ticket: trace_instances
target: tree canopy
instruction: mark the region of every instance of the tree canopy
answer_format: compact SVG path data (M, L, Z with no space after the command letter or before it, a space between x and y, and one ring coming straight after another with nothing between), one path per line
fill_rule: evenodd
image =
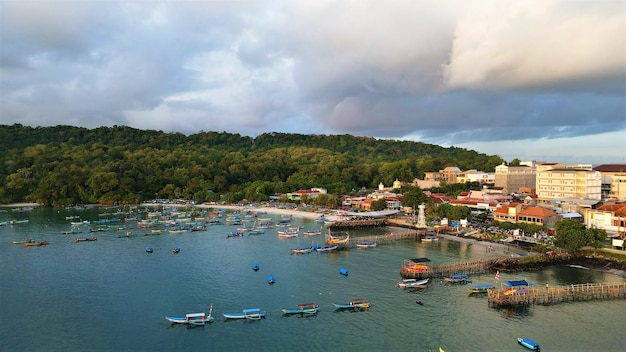
M555 225L555 233L556 233L554 242L555 246L571 252L575 252L586 246L591 246L595 248L601 248L607 236L606 230L592 228L588 228L582 223L573 219L561 219Z
M338 195L357 193L361 188L374 189L380 182L391 184L395 178L409 182L416 178L423 178L424 172L439 170L452 165L465 169L474 169L489 172L504 161L498 156L491 156L461 148L451 147L447 148L419 142L385 140L347 135L309 135L278 133L265 133L255 138L223 132L202 132L188 136L178 133L136 129L124 126L102 127L90 129L69 126L31 127L16 124L0 126L0 203L28 201L55 206L90 203L134 203L153 198L185 199L198 201L215 200L265 200L273 195L314 187L326 188L332 196L325 200L336 204Z

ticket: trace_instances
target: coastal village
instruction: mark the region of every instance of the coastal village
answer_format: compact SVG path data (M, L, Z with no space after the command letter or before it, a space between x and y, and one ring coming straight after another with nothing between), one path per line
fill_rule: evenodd
M418 179L407 181L396 180L393 185L387 186L381 183L376 191L364 196L342 196L343 215L354 220L361 218L389 218L400 215L414 214L418 211L412 207L402 206L402 195L394 191L409 183L422 189L437 187L442 183L458 183L479 182L483 190L462 192L456 198L437 193L425 192L434 205L444 204L469 207L473 214L488 212L491 220L498 222L525 223L536 224L551 229L560 218L576 219L588 227L605 230L611 239L610 247L624 250L624 239L626 235L626 164L606 164L593 167L589 164L566 165L561 163L531 161L514 166L502 164L496 167L495 172L489 173L473 170L462 171L457 167L448 167L437 172L426 172L423 180ZM305 194L310 200L325 193L325 189L313 188L288 194L289 200L299 200ZM471 225L469 221L448 222L447 218L433 226L451 228L458 230ZM386 212L369 212L372 202L381 199L386 201ZM417 224L417 217L413 216L398 223L421 227L426 224ZM546 234L530 234L530 241L544 238ZM515 233L520 239L524 234Z

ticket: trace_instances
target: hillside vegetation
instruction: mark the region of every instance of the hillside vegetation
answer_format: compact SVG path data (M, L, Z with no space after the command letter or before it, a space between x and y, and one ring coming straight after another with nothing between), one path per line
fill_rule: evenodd
M241 199L264 200L273 194L291 192L302 188L321 187L336 195L347 194L363 188L374 188L381 182L389 186L395 179L411 181L415 178L423 178L424 172L440 170L448 166L457 166L463 170L474 169L489 172L504 161L498 156L491 156L461 148L440 146L418 142L387 140L347 135L310 135L279 133L266 133L255 138L223 132L202 132L190 135L118 126L89 129L69 126L33 127L17 125L0 125L0 203L6 203L26 201L55 206L90 203L134 203L153 198L236 201Z

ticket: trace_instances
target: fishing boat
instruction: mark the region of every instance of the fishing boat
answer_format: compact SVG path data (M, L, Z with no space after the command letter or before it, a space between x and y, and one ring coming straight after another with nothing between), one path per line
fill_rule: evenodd
M444 281L447 283L457 283L462 284L471 283L472 281L468 274L455 274L449 277L444 277Z
M212 304L208 315L204 312L200 313L192 313L188 314L184 317L165 317L165 319L175 324L184 324L198 326L202 326L206 324L206 323L210 323L214 321L214 318L212 316Z
M532 340L525 338L517 338L518 343L523 346L531 350L536 351L540 351L540 345L536 342Z
M179 247L175 247L172 251L172 253L176 254L180 252L180 248Z
M22 241L15 241L11 242L14 244L20 244L31 243L35 242L34 240L30 239L26 239Z
M49 244L49 242L45 241L28 241L30 242L25 242L23 243L25 247L36 246L44 246Z
M269 275L267 278L268 285L269 284L274 284L276 281L275 277L273 275Z
M349 273L347 269L343 268L340 268L339 273L340 271L340 274L344 276L348 276Z
M243 232L239 231L233 231L228 234L227 233L227 238L236 237L241 237L243 236Z
M328 236L328 240L327 238L326 244L330 246L336 245L341 246L345 245L349 243L350 237L350 235L346 233L340 234L330 234L329 232Z
M321 231L311 230L310 230L303 232L303 235L306 236L316 236L321 234Z
M478 294L487 293L489 289L495 288L493 284L482 284L480 285L476 285L471 288L468 289L469 294Z
M264 317L265 317L266 312L262 311L258 308L253 308L251 309L244 309L242 312L238 313L223 313L222 315L227 319L242 319L255 320L259 320Z
M145 250L147 253L153 253L153 248L151 247L146 247Z
M430 265L431 261L430 259L423 257L422 258L406 259L403 264L401 271L402 276L405 277L413 278L420 275L426 275L430 272L432 272L432 269Z
M281 308L282 313L286 315L294 314L309 315L315 314L319 311L319 307L317 304L313 303L306 303L302 304L298 304L296 308L287 309L289 308Z
M259 264L255 263L253 265L252 263L252 268L254 271L258 271L260 267Z
M405 279L396 284L397 287L404 288L425 288L429 281L429 278L426 278L421 280L411 279Z
M304 254L309 253L313 251L313 247L311 246L309 247L300 247L292 249L291 252L293 254Z
M422 242L427 242L438 241L439 238L436 236L432 235L428 235L423 238L422 237Z
M75 239L76 244L77 243L79 242L96 241L97 239L96 237L92 237L90 238L79 238Z
M356 244L357 249L358 248L365 249L369 248L373 248L377 246L376 242L370 241L363 241Z
M336 250L338 247L338 245L331 246L327 245L323 245L325 246L319 246L315 247L315 250L318 252L328 252Z
M357 299L353 299L348 303L343 304L341 303L333 303L334 307L339 310L344 309L361 309L370 308L371 304L370 301L366 300L363 298L359 298Z
M288 229L284 231L277 231L278 237L281 238L293 238L298 236L298 230Z

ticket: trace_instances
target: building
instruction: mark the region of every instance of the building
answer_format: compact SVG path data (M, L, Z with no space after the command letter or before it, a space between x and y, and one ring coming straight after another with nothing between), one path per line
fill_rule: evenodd
M322 194L327 194L327 190L326 189L318 188L310 188L312 189L301 190L295 191L297 192L289 193L287 194L287 198L290 200L301 200L302 196L307 195L310 201L311 200Z
M481 184L493 184L495 181L495 173L487 173L473 169L471 170L463 171L457 175L457 183L463 183L478 182Z
M623 239L626 237L626 204L607 204L601 206L596 209L587 209L582 213L586 226L590 228L594 228L606 230L608 234L617 236Z
M542 207L526 205L519 203L513 203L501 206L493 211L493 221L517 223L526 223L535 224L540 226L553 227L556 222L559 218L558 214L553 211Z
M523 188L528 188L535 191L536 185L536 162L525 162L517 166L512 166L503 164L496 166L495 171L494 183L495 187L502 188L504 193L514 193L518 192Z
M457 183L457 175L461 173L461 170L457 167L447 167L444 169L439 171L444 181L448 183Z
M593 170L601 173L601 197L603 200L626 201L626 164L603 164L593 168Z
M564 212L580 212L580 209L571 208L566 210L561 208L563 208L562 204L577 204L579 208L588 208L601 201L601 176L600 172L592 170L590 165L586 166L582 165L568 166L558 165L554 168L538 169L536 178L537 190L537 204L548 206L555 208L560 208Z

